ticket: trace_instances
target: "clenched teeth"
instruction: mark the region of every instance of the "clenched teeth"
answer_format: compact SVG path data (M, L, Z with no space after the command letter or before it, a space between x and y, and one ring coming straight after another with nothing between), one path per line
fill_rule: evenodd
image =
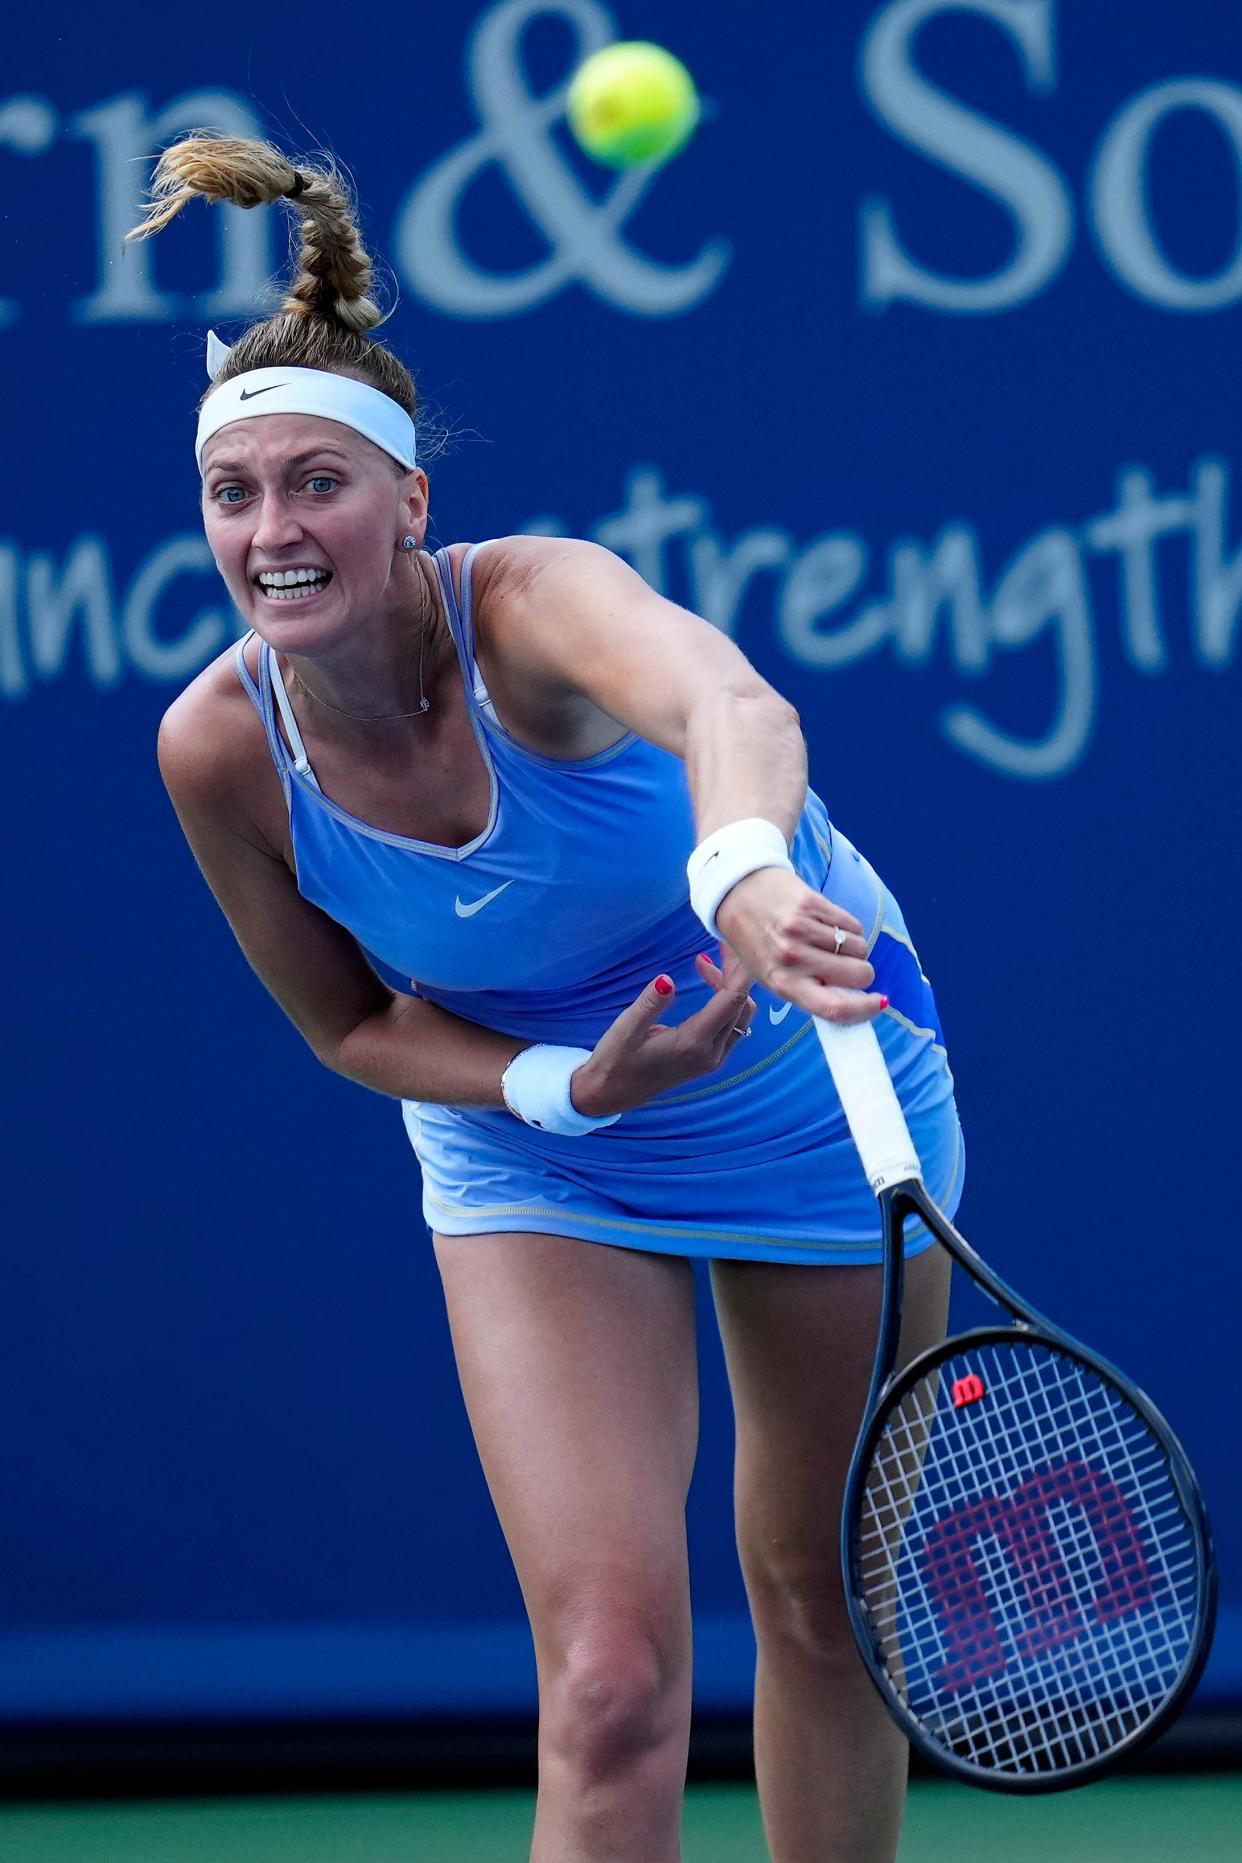
M261 587L268 589L288 587L315 581L316 582L330 580L330 572L313 568L299 568L283 571L260 571L256 579Z
M259 573L256 582L266 601L286 603L303 601L325 588L331 580L331 572L309 568L300 568L291 570Z

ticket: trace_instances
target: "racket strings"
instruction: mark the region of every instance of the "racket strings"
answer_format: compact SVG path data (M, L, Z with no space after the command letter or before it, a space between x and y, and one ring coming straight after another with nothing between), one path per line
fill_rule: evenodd
M1185 1512L1159 1441L1121 1392L1068 1352L1016 1337L953 1356L908 1390L887 1417L874 1449L856 1538L855 1579L888 1680L930 1737L955 1755L994 1772L1034 1773L1066 1770L1108 1751L1151 1719L1183 1674L1194 1646L1198 1607L1198 1534Z
M999 1654L999 1635L991 1615L992 1599L1007 1607L1010 1618L1020 1624L1024 1607L1027 1620L1060 1616L1063 1628L1071 1606L1092 1603L1104 1572L1098 1543L1092 1534L1074 1536L1074 1511L1054 1503L1047 1507L1048 1518L1037 1520L1038 1536L1033 1544L1032 1521L1019 1515L1016 1529L1006 1533L1003 1520L997 1532L987 1537L981 1532L973 1554L977 1564L965 1574L977 1593L974 1621L970 1618L971 1597L953 1598L951 1584L947 1601L942 1548L938 1604L943 1608L957 1606L957 1673L942 1663L938 1680L943 1688L958 1693L973 1680L1009 1666L1008 1658ZM1066 1716L1054 1712L1056 1704L1045 1687L1042 1700L1037 1689L1028 1691L1031 1705L1043 1708L1053 1741L1066 1737ZM1067 1574L1057 1542L1065 1543L1068 1530L1068 1552L1077 1554L1083 1596L1073 1597L1073 1559ZM1070 1715L1068 1732L1079 1756L1086 1756L1090 1746L1080 1738L1078 1716ZM968 1529L992 1526L985 1507L983 1518L966 1516ZM1015 1584L1009 1560L1018 1558L1022 1584ZM998 1720L993 1707L988 1723L994 1737ZM1030 1656L1030 1626L1021 1635ZM1043 1640L1053 1642L1045 1623ZM1037 1737L1026 1727L1027 1741Z

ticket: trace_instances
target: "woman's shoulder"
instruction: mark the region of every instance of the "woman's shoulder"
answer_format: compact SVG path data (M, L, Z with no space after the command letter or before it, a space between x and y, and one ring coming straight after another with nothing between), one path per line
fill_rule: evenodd
M199 672L166 709L160 722L157 745L160 768L171 794L193 795L196 800L233 804L252 788L256 772L269 760L263 725L237 671L236 658L241 651L252 680L257 677L257 637L248 635L240 648L234 641Z
M453 561L458 593L466 559L470 558L470 583L476 632L500 647L508 637L517 646L525 635L533 613L546 608L550 597L563 600L568 592L576 601L593 593L610 591L618 574L632 578L630 567L604 546L579 538L520 533L453 547L462 554Z
M489 588L521 586L550 566L569 564L583 575L603 573L608 565L618 560L605 547L585 539L536 533L516 533L471 544L457 544L448 548L456 569L467 556L472 556L472 580L477 594Z
M498 715L517 742L543 755L569 759L590 757L618 742L626 728L598 707L587 695L571 654L549 652L545 636L562 634L564 613L596 583L603 585L619 560L601 546L578 539L516 533L466 548L462 559L473 550L470 573L475 651Z

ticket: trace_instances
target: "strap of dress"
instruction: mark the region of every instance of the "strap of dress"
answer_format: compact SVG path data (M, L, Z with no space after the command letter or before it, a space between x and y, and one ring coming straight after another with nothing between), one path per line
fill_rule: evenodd
M293 751L295 770L301 775L315 781L283 680L279 665L269 644L260 642L260 664L267 677L268 686L279 706L289 744Z
M288 752L275 723L272 696L271 666L265 664L266 644L259 640L259 681L257 685L251 676L245 660L245 649L249 639L256 638L252 629L237 643L234 650L234 666L243 687L259 715L268 741L269 750L288 802L290 785Z
M253 629L234 645L234 659L235 669L242 684L262 720L264 712L263 702L259 690L251 676L245 660L245 648L251 638L255 638Z
M457 651L468 702L473 712L490 702L487 688L474 657L473 592L472 574L474 557L480 545L472 544L463 559L460 572L461 598L459 602L453 576L452 563L446 548L436 551L432 556L439 579L449 628Z
M245 663L244 650L247 641L254 636L252 630L236 647L234 656L236 670L263 723L272 757L288 801L289 793L289 763L317 789L319 785L307 758L304 744L297 726L279 668L269 645L260 639L258 647L259 680L257 687ZM278 704L294 754L292 758L275 722L274 698Z

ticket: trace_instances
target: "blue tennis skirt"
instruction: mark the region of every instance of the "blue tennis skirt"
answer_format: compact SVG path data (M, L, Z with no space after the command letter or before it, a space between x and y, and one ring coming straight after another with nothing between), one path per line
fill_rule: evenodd
M403 1118L422 1171L424 1217L430 1229L444 1235L537 1232L667 1254L805 1264L874 1265L882 1253L878 1205L862 1170L810 1016L756 986L757 1012L750 1037L736 1043L722 1068L629 1111L608 1128L576 1138L538 1132L503 1111L403 1101ZM934 1001L896 900L840 833L825 894L864 923L878 990L891 999L875 1026L922 1165L925 1186L947 1215L956 1212L964 1183L964 1151L949 1065ZM677 983L676 1013L683 1018L702 1005L706 991L689 953L667 967ZM932 1242L922 1224L907 1227L907 1254L918 1254Z

